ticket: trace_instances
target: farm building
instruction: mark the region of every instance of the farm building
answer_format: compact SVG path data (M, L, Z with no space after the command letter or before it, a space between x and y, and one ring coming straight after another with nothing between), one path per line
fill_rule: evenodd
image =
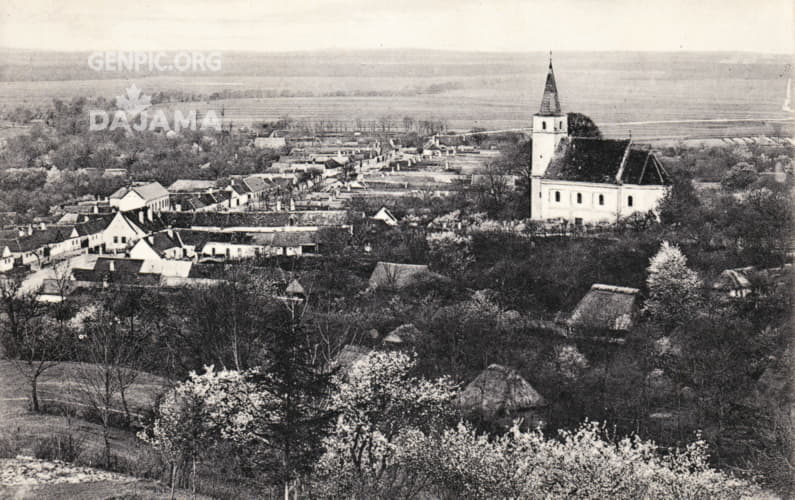
M394 290L399 290L418 282L422 279L434 275L429 270L427 265L420 265L382 262L378 262L369 280L369 289Z
M515 418L524 417L527 424L531 426L542 423L540 410L547 406L547 402L516 370L497 364L491 364L473 380L469 383L459 396L457 404L462 411L466 413L479 415L485 419L504 425L509 425Z
M121 211L127 211L142 208L149 208L156 211L169 210L169 192L161 185L157 182L150 183L120 188L109 196L110 205L117 208Z
M568 326L575 330L581 330L604 332L626 332L630 330L636 321L639 310L638 300L639 290L634 288L598 284L594 284L586 295L580 300L567 322Z

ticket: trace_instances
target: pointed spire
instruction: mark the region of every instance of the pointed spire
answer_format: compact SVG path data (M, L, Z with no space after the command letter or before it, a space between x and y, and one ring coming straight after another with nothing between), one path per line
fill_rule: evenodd
M550 52L550 56L548 72L545 85L542 101L539 113L540 115L553 116L557 116L562 114L561 108L552 65L551 50Z

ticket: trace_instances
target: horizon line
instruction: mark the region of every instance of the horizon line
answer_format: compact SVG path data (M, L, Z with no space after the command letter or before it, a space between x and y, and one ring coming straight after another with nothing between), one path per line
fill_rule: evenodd
M515 50L498 50L456 49L421 47L381 47L359 48L318 48L277 50L237 49L224 49L214 48L206 49L184 48L142 49L131 48L101 49L92 49L78 48L74 49L36 48L0 45L0 51L48 52L52 53L71 54L101 52L218 52L265 55L274 54L308 54L322 52L336 53L353 52L423 51L428 52L483 54L506 54L510 55L537 54L548 55L550 49ZM556 49L552 48L552 54L581 53L637 53L670 54L739 54L771 56L795 56L792 52L762 51L738 49L669 49L665 50L645 49Z

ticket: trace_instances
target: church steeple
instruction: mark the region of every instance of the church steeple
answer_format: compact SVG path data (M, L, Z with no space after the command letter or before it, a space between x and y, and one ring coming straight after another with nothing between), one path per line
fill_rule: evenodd
M552 65L551 53L550 51L550 56L547 76L542 100L540 108L539 115L548 116L558 116L562 115L561 108Z

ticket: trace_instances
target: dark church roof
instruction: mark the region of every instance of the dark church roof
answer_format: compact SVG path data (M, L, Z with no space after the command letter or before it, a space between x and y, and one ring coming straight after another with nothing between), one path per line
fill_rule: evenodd
M544 91L540 108L539 115L548 116L558 116L562 114L558 93L557 89L551 59L550 61Z
M670 178L661 164L650 150L632 146L631 140L616 140L585 138L569 138L561 142L545 174L545 178L572 181L618 184L649 185L670 185Z

